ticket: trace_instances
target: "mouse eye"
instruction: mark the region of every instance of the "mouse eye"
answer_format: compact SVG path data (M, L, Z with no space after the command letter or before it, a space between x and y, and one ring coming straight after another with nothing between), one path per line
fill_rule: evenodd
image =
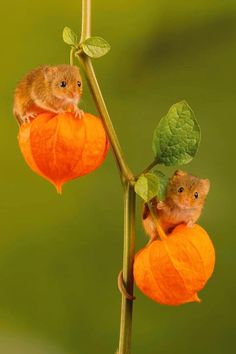
M62 87L62 88L66 87L66 81L61 81L60 83L60 87Z
M181 186L178 190L178 193L182 193L184 190L183 186L182 188Z
M195 199L197 199L199 195L198 196L198 192L195 192L194 195Z
M82 82L78 81L77 82L78 87L81 87L81 83Z

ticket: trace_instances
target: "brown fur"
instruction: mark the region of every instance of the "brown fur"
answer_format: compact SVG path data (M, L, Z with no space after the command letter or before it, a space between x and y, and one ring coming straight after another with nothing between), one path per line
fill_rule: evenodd
M173 228L179 224L184 223L190 227L194 225L200 216L207 195L210 187L210 183L208 179L201 179L181 171L177 170L173 176L170 179L168 184L166 197L164 201L159 201L155 198L152 200L153 208L157 216L158 221L166 233L170 232ZM143 210L143 225L146 232L151 238L152 241L157 238L158 234L153 220L148 208L147 204L145 204ZM197 191L198 195L197 200L194 195ZM181 186L185 190L179 192Z
M30 118L34 118L38 114L47 111L57 113L61 113L72 107L77 111L77 105L80 99L82 92L82 83L80 73L77 66L65 65L51 66L45 65L34 69L21 80L17 86L14 95L14 103L13 112L19 123L22 123ZM62 81L66 81L66 87L61 87L60 84ZM81 87L78 86L78 81L81 81Z

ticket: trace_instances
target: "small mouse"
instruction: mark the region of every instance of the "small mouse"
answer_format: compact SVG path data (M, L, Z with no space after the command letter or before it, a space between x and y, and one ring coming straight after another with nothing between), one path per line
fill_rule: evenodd
M13 112L19 124L28 122L39 114L48 111L53 112L57 114L73 110L76 116L80 118L83 113L77 106L80 100L82 92L82 82L80 72L77 66L63 64L61 65L53 66L45 65L35 68L24 77L18 84L15 90Z
M151 200L151 204L159 222L164 231L168 234L173 228L179 224L184 223L189 227L193 227L200 216L205 200L210 188L210 181L207 179L200 179L185 172L177 170L169 180L166 197L164 201L158 201L156 197ZM142 219L143 225L146 232L150 237L150 243L154 240L158 238L158 233L154 222L149 210L147 203L145 203L143 208Z

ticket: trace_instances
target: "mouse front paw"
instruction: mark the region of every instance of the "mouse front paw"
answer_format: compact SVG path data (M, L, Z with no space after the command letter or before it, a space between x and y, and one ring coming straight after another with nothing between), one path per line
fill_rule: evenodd
M23 116L22 116L21 120L22 119L23 124L31 123L30 122L31 120L36 118L37 114L32 112L31 112L29 113L28 113Z
M75 117L80 119L84 116L84 112L76 106L74 108L74 113Z
M187 222L187 227L192 228L194 227L195 223L191 220Z
M160 210L161 210L165 209L166 205L165 202L161 201L159 201L156 206L157 209Z

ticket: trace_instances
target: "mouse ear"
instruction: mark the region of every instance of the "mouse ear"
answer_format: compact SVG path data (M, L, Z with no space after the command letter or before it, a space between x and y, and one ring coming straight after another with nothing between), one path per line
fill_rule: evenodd
M210 187L210 183L209 179L203 179L201 180L202 182L203 189L205 194L208 194Z
M176 176L185 176L186 174L186 172L180 170L176 170L174 174Z
M57 73L58 70L57 67L53 66L55 67L51 66L46 66L44 70L44 76L46 80L51 81L56 73Z

